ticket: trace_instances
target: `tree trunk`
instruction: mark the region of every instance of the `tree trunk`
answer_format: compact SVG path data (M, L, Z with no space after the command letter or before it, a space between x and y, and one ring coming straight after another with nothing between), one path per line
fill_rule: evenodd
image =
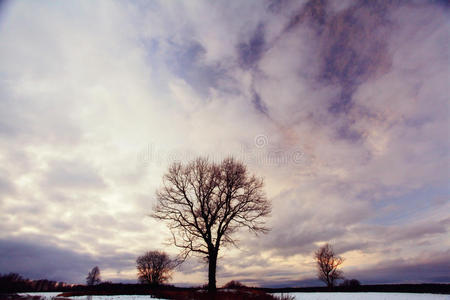
M216 289L216 271L217 257L218 255L217 250L213 249L215 250L210 250L208 262L209 263L208 276L208 291L215 291Z
M329 273L326 274L327 286L330 290L333 286L332 280L329 274Z

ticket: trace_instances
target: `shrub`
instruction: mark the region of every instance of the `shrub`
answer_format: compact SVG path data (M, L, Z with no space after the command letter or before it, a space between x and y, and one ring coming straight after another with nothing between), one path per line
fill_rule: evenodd
M233 280L231 281L230 281L223 286L223 288L230 289L237 289L246 287L245 285L238 281Z
M349 287L354 287L359 286L361 285L359 281L356 279L345 279L340 285L340 286Z

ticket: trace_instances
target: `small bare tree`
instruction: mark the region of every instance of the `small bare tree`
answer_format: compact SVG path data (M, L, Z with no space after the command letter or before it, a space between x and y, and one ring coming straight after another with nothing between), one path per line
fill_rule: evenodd
M157 193L157 204L154 209L153 217L167 222L172 234L174 245L182 249L183 260L191 253L196 253L205 257L208 263L208 288L211 292L216 289L216 267L219 250L221 246L235 243L231 235L241 228L246 228L255 233L264 233L268 231L262 218L268 215L271 210L271 206L263 191L263 180L249 174L246 167L232 158L225 159L220 164L214 163L204 158L199 158L187 164L173 163L163 178L163 186Z
M327 284L327 286L331 288L335 286L335 281L339 279L343 279L343 271L337 268L344 262L344 258L340 257L335 254L333 248L329 244L325 244L325 245L321 247L316 251L314 256L316 260L318 268L318 278L322 281Z
M88 274L87 278L86 276L86 281L87 285L93 285L98 284L102 281L101 280L100 270L98 266L95 266Z
M168 255L164 252L156 251L150 251L145 254L137 258L136 262L138 273L138 278L141 283L145 283L153 285L160 285L166 282L171 278L171 274L176 265L175 261L170 259Z

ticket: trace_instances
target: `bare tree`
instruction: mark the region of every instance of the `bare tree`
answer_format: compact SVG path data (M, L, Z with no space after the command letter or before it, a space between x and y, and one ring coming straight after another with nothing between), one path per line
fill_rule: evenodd
M136 262L138 273L138 278L141 283L145 283L153 285L160 285L168 281L171 277L171 273L176 265L175 261L170 259L168 255L164 252L156 251L150 251L145 254L137 258Z
M335 255L333 248L329 244L325 244L325 245L321 247L316 251L314 256L316 260L318 268L318 278L322 281L327 284L328 287L334 287L335 281L339 279L343 279L343 271L337 268L343 263L344 259L342 257Z
M214 163L204 158L199 158L187 164L173 163L163 178L163 186L157 192L157 204L154 209L153 217L167 221L172 234L174 245L182 249L183 260L192 253L196 253L204 257L208 263L208 288L211 292L216 289L216 268L218 255L220 247L230 244L236 244L231 235L241 228L246 228L255 233L267 233L263 217L270 214L271 206L263 191L263 180L248 173L246 166L232 158L225 159L220 164Z
M100 270L98 266L95 266L88 274L87 278L86 276L86 281L87 285L93 285L98 284L102 281L101 280Z

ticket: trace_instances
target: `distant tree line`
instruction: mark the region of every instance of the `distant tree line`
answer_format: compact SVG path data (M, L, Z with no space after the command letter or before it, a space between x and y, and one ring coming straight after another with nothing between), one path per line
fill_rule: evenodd
M46 279L36 280L32 280L24 278L20 275L16 273L11 273L7 274L0 274L0 292L45 292L60 291L71 287L74 285L70 285L64 282L51 281Z

